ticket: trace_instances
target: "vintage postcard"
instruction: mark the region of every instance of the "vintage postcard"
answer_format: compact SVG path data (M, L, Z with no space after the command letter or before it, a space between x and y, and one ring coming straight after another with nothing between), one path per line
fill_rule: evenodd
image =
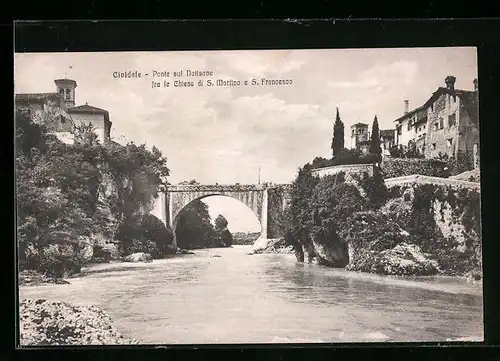
M139 344L226 344L483 341L483 311L480 185L479 85L476 47L442 47L432 48L50 53L15 53L15 88L17 241L20 346Z

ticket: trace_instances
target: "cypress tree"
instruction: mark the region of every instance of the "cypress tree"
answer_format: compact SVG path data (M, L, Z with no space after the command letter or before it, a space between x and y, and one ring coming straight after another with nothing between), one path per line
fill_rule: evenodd
M381 161L381 156L382 152L380 144L380 137L378 121L377 116L375 116L372 126L372 127L369 152L373 155L376 156L377 162Z
M344 125L340 118L338 109L337 107L336 117L335 124L334 122L333 136L331 148L332 148L333 156L335 157L336 153L337 155L341 149L344 148Z

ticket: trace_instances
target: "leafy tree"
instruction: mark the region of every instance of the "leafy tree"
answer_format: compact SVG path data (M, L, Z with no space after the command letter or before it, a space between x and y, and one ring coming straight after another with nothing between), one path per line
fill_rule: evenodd
M361 151L357 149L351 149L341 148L337 153L333 160L334 165L357 164L364 164L373 163L373 157L371 154L363 155Z
M288 227L283 231L286 233L290 243L294 244L298 247L310 247L310 236L309 231L312 225L313 220L311 216L309 201L312 195L314 187L315 187L319 180L318 178L313 176L311 172L312 167L309 163L300 168L296 178L292 184L290 205L287 211Z
M338 152L343 148L344 148L344 125L340 118L338 107L336 110L336 119L334 125L332 144L331 146L333 155L335 157Z
M333 161L334 160L324 158L322 157L317 157L313 160L312 165L312 167L315 168L319 168L332 166L334 164Z
M230 232L227 227L228 225L228 221L223 215L219 214L214 223L215 223L215 232L217 240L218 245L225 246L231 246L233 243L233 238Z
M378 121L377 116L375 116L372 126L371 136L370 143L369 153L375 156L376 162L380 162L381 161L381 157L382 151L380 143L380 135Z
M41 151L45 150L46 146L45 142L47 137L46 128L43 124L38 124L34 123L26 112L22 111L16 111L15 118L16 134L15 138L16 148L16 156L21 154L29 155L31 149L35 148Z
M106 234L110 237L115 236L115 231L109 231L108 223L119 222L119 231L115 238L125 246L136 246L137 242L126 243L133 238L140 240L144 238L144 227L151 233L146 236L149 240L153 239L153 247L158 251L162 246L158 242L158 226L144 221L144 216L153 197L164 188L169 171L166 165L166 160L158 149L147 150L145 145L138 146L130 143L124 147L113 143L106 146L99 144L92 125L83 125L75 128L75 141L73 145L64 144L53 135L47 133L46 123L53 124L47 113L35 122L26 113L16 112L16 168L18 244L20 269L33 269L59 276L78 271L82 263L81 248L87 245L93 235ZM102 185L104 174L111 174L112 184ZM111 196L102 190L109 185L118 193ZM169 241L168 230L163 230L163 240Z
M227 220L223 215L219 214L215 220L215 230L218 231L226 229L228 225L228 221Z
M98 137L95 131L96 129L93 123L82 123L82 124L75 126L75 135L74 139L75 143L83 145L92 146L96 145L99 141L98 142Z
M185 249L209 247L213 245L215 233L208 210L208 206L200 200L196 200L188 204L181 212L180 212L177 225L175 232L178 246Z

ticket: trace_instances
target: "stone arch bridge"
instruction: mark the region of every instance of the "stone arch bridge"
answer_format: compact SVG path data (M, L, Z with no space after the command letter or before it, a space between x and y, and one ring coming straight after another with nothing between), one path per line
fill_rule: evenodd
M238 184L230 185L169 185L166 193L162 193L155 201L154 207L151 213L160 219L175 232L180 213L187 205L195 200L200 200L207 197L214 196L225 196L237 199L249 207L253 212L259 221L261 226L261 238L276 238L278 235L278 224L279 218L290 200L290 184L265 184L260 184L242 185Z

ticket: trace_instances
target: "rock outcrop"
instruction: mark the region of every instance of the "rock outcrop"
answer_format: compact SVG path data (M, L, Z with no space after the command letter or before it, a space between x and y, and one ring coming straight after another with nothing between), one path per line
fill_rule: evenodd
M330 242L320 242L317 240L313 240L313 245L316 255L318 264L333 267L341 268L346 266L349 262L349 257L348 248L346 244L337 240Z
M115 345L138 344L136 340L126 338L114 327L108 315L97 306L76 306L63 302L48 301L43 299L28 299L21 302L19 312L20 340L21 346L47 346L70 345Z
M383 251L380 255L376 256L376 263L374 266L374 270L376 273L389 275L419 275L423 276L430 275L435 275L439 273L438 263L434 260L429 259L429 255L424 254L418 245L402 243L389 250Z
M260 253L265 249L267 248L269 240L264 238L259 237L255 242L253 246L253 249L254 253Z
M293 254L294 252L293 247L286 244L286 243L283 239L279 238L275 239L269 239L268 242L267 247L260 253L269 254Z
M125 262L131 262L135 263L140 262L152 262L152 257L150 254L142 252L137 252L139 253L134 253L125 257L123 260Z

